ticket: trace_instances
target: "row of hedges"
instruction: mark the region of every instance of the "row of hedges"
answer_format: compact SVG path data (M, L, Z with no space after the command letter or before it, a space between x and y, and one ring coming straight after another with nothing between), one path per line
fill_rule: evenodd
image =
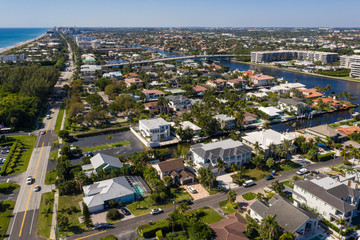
M163 234L165 234L169 232L171 232L171 228L166 220L160 220L155 223L139 226L138 230L140 234L141 234L143 238L152 238L156 237L156 233L161 230ZM175 231L181 230L181 227L175 225L174 228Z
M6 173L7 175L13 173L15 168L16 167L19 160L20 160L23 149L23 147L22 143L18 142L16 143L16 147L12 155L8 166L6 170ZM11 152L10 150L9 154L10 156L10 152Z
M119 132L124 131L128 131L129 129L129 127L119 127L121 128L116 128L112 129L104 130L97 131L84 133L74 134L73 136L78 138L94 136L98 135L102 135L106 134Z
M6 146L11 145L15 142L13 141L11 142L1 143L0 146Z
M19 145L19 142L15 141L17 142L14 142L5 161L1 169L0 170L0 175L5 175L7 173L7 169L13 154L14 154L15 150L17 146L18 143Z
M0 193L3 194L7 194L12 192L16 189L20 187L18 184L12 183L0 183Z
M333 158L335 154L334 152L332 152L323 154L317 156L317 160L320 162L326 161L331 159Z

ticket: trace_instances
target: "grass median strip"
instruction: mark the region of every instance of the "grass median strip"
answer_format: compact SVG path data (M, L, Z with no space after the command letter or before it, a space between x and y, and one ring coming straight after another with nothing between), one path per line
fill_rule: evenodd
M39 212L36 230L36 232L40 237L48 239L50 236L50 232L51 228L53 211L54 199L54 194L53 192L50 192L42 194L41 198L41 202Z
M15 201L4 201L1 206L0 210L0 239L3 239L5 236L11 219L13 212L14 207L15 205Z
M20 136L15 136L12 138L19 140L23 146L23 151L22 149L21 155L17 164L16 165L15 169L14 167L14 172L11 174L9 175L14 175L19 174L26 171L36 142L36 139L37 137L33 135L24 135Z
M95 151L102 150L106 149L119 147L124 146L126 146L132 144L128 141L123 141L125 142L118 142L110 144L101 145L92 147L84 148L82 148L82 151L85 152Z
M58 135L59 134L61 127L62 120L64 115L65 109L65 104L62 104L59 111L56 121L55 127L55 131Z

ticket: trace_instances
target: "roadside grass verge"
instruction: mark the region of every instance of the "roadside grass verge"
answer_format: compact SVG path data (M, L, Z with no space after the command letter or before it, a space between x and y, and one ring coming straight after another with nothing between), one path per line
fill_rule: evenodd
M38 218L37 222L36 233L41 237L47 239L50 237L51 226L52 222L53 211L54 199L54 194L53 192L50 192L42 194Z
M56 178L56 169L53 169L46 172L45 180L45 184L48 185L55 184Z
M117 238L113 235L108 235L108 236L98 239L100 240L117 240Z
M124 146L126 146L132 144L128 141L123 141L125 142L120 142L109 144L101 145L92 147L84 148L80 149L84 152L86 152L102 150L106 149L119 147Z
M14 167L14 172L9 175L16 175L26 171L31 157L31 155L35 145L37 136L31 135L23 135L21 136L14 136L13 138L18 140L22 143L23 147L23 151L22 152L19 160L15 168Z
M58 150L53 150L55 151L51 151L49 155L49 159L56 159L58 156Z
M78 195L66 196L59 196L59 200L58 213L59 216L63 215L67 217L69 220L69 226L67 230L63 231L59 231L60 238L61 237L70 236L74 234L78 234L83 232L87 230L84 223L79 223L79 219L82 215L80 208L79 202L81 202L84 195L80 194ZM67 209L77 208L77 211L69 211L68 213Z
M230 205L232 204L227 201L229 200L226 200L219 202L220 209L221 208L225 213L230 214L236 212L236 210Z
M282 183L287 186L291 188L294 188L294 185L292 181L288 180L287 181L283 181Z
M55 126L55 130L56 134L59 134L61 127L62 120L65 112L65 104L63 103L60 108L56 121Z
M15 201L4 201L0 212L0 239L3 239L5 236L11 219L13 212L13 210L15 205Z
M151 209L156 208L160 208L164 209L172 207L174 207L172 200L167 203L158 205L151 205L151 204L148 200L148 198L144 198L143 200L135 202L126 206L131 212L134 216L139 216L149 214ZM176 203L183 200L187 199L191 200L192 198L188 192L181 192L177 191L173 188L171 191L172 196L173 196Z
M20 185L13 183L0 183L0 194L11 194L11 193L21 187L20 186Z
M252 200L256 198L256 194L252 192L248 192L250 193L246 193L242 195L243 198L248 201Z

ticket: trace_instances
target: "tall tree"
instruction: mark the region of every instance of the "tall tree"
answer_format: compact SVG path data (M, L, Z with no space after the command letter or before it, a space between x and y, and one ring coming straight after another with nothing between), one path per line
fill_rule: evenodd
M83 214L83 218L82 216L84 222L86 226L87 227L91 227L92 225L92 223L91 214L86 204L83 201L82 205L83 209L82 214Z

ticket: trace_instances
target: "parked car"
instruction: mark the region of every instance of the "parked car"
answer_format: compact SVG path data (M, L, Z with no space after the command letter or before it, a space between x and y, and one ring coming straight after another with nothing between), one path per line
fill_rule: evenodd
M164 211L160 208L154 208L156 209L152 209L150 212L150 214L154 215L162 213Z
M193 187L189 186L188 187L189 191L192 193L197 193L197 192Z
M0 159L0 163L4 163L5 159L1 158Z
M295 173L299 175L303 175L307 173L308 173L308 169L306 168L301 168Z
M41 189L42 188L38 185L36 186L35 186L34 190L35 192L39 192Z
M28 176L26 181L27 185L31 185L33 183L34 179L33 180L32 176Z
M85 155L85 157L90 157L94 156L92 152L86 152Z
M187 199L180 201L179 204L186 203L189 205L192 205L194 203L190 200Z
M269 175L265 177L265 180L271 180L275 178L271 175Z
M245 187L249 187L255 185L255 182L252 180L248 180L244 182L243 185Z
M120 209L120 210L123 214L127 216L132 214L131 213L128 209L127 209L123 207L123 208Z

